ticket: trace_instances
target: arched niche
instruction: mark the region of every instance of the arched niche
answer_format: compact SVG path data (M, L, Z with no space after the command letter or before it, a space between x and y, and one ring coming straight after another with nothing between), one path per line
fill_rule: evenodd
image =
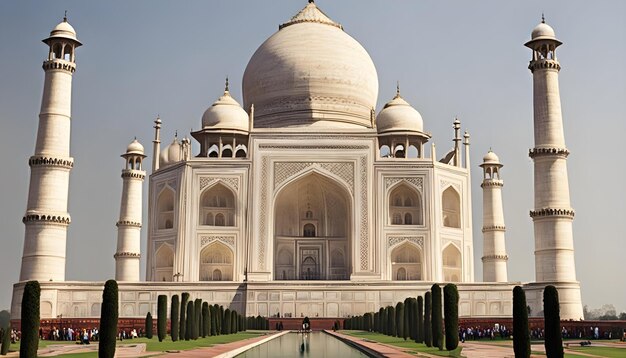
M343 184L328 176L312 171L290 182L281 188L275 199L274 211L274 280L348 280L351 272L351 262L350 258L351 246L350 228L352 220L351 207L351 199L349 191ZM294 263L287 265L280 259L288 252ZM332 252L341 252L342 259L333 261Z
M217 183L204 191L201 195L200 200L199 217L200 225L217 226L236 226L235 217L236 201L234 192L221 183Z
M421 250L416 246L406 241L405 243L401 244L392 250L390 257L391 265L391 272L392 280L422 280L422 265L423 259Z
M454 244L450 243L445 248L442 253L443 272L444 282L461 282L462 267L461 256L461 251Z
M460 196L456 190L451 186L443 191L442 198L442 210L443 226L447 227L456 228L461 228L460 212L461 214L460 203Z
M161 230L168 229L172 229L174 226L174 209L175 205L174 200L175 196L174 190L166 186L159 194L157 200L157 229Z
M388 201L389 203L388 212L390 225L423 225L423 212L421 196L419 192L414 188L402 182L391 190Z
M232 281L233 279L234 256L232 250L227 246L220 242L214 242L204 248L200 254L199 281Z
M173 277L173 273L174 251L170 246L166 244L162 244L155 252L155 276L154 281L172 281Z

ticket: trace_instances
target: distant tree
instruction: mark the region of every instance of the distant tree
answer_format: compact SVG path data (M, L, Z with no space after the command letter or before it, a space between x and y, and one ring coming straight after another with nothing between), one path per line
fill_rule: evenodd
M396 313L396 335L397 337L406 339L405 336L405 314L404 309L405 311L404 303L402 302L398 302L395 307Z
M517 358L529 358L531 355L531 351L529 329L528 315L526 299L524 290L520 286L516 286L513 290L513 345L515 356Z
M210 335L211 324L211 320L209 307L208 302L203 302L202 307L202 338L204 338Z
M424 300L422 296L418 296L416 302L417 300L417 307L416 312L417 316L416 339L416 343L424 343L425 328L424 327Z
M626 320L626 312L621 312L619 316L619 320Z
M99 351L98 356L101 358L112 358L115 356L119 308L118 303L118 286L116 280L108 280L105 284L103 292L103 301L101 307L101 311L99 335Z
M179 331L179 335L180 339L185 339L186 341L187 334L186 336L187 320L186 315L189 297L190 297L189 293L185 292L183 292L181 296L180 310Z
M432 309L431 318L432 334L433 346L437 347L441 350L443 350L443 329L442 325L443 321L442 314L442 298L441 289L438 284L434 284L431 288L432 296Z
M230 316L230 309L227 308L224 312L223 317L222 334L230 334L230 327L231 323Z
M543 294L544 318L545 341L544 342L547 357L552 358L562 358L564 355L560 325L560 313L558 292L555 286L549 285L545 287Z
M424 342L427 347L432 347L433 343L432 330L431 319L432 309L431 305L432 305L432 292L426 292L424 299Z
M159 295L157 302L157 334L160 343L165 339L167 332L167 295Z
M187 302L186 313L186 319L185 336L184 337L186 341L188 341L192 339L194 320L195 315L194 312L194 303L193 301L189 301Z
M458 307L459 296L457 286L450 283L445 285L443 290L444 298L444 304L445 344L446 350L450 351L456 349L458 345L459 338L458 334L459 330Z
M146 316L145 323L145 334L146 338L151 339L153 338L153 318L150 312L148 312Z
M171 299L170 316L170 332L172 341L178 341L179 337L179 326L180 304L178 295L173 295Z
M202 307L202 300L198 298L199 299L195 299L194 304L194 324L192 330L192 339L196 340L199 338L201 325L202 315L201 311Z
M20 357L37 357L37 352L39 340L40 312L40 294L41 290L38 281L28 281L24 287L21 306L21 329L22 335L20 345Z

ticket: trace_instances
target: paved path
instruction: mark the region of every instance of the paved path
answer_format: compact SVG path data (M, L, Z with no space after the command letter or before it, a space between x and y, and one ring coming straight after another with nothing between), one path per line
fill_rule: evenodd
M159 358L164 357L172 358L173 357L179 358L186 357L215 357L240 348L250 345L254 345L254 344L272 337L288 333L288 331L284 331L278 333L274 332L269 335L263 335L256 337L224 344L219 344L209 347L183 351L168 353L159 356Z
M347 335L332 331L324 331L343 340L347 340L385 357L398 358L414 358L415 356L400 350L396 347L391 346Z

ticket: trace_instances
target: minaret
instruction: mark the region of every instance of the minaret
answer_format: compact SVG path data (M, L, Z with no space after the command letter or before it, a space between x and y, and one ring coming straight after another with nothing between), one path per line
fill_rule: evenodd
M116 272L115 279L119 281L140 281L140 241L142 214L142 186L146 173L143 169L142 163L145 156L143 147L136 139L127 146L127 152L122 155L126 162L126 167L122 171L123 185L119 220L116 225L118 227L117 250L114 256L116 263Z
M500 176L500 170L503 166L500 162L498 156L490 150L483 158L483 163L479 166L483 169L484 177L481 187L483 190L483 255L482 259L483 265L483 282L507 282L507 265L508 257L505 247L505 229L502 200L502 192L503 182Z
M39 125L34 155L28 160L31 171L27 208L23 221L25 225L25 235L20 280L65 281L65 264L67 231L70 220L68 205L69 175L74 163L70 153L71 99L72 76L76 69L75 58L75 49L82 45L78 40L74 29L67 21L66 17L51 32L49 37L42 41L49 46L49 53L42 66L45 73L44 87L39 118Z
M534 225L536 282L545 285L551 284L556 286L559 291L561 319L579 319L583 317L579 283L576 280L572 226L574 211L570 205L569 188L566 162L569 152L565 146L558 79L561 66L557 59L556 48L562 44L555 36L555 31L543 21L532 30L531 40L524 44L532 50L532 58L528 67L533 75L534 137L536 146L528 152L534 163L534 187L535 209L530 212Z
M152 168L152 172L154 172L159 169L160 147L160 134L161 124L162 122L159 115L154 122L155 124L154 128L155 130L155 138L153 141L153 155Z

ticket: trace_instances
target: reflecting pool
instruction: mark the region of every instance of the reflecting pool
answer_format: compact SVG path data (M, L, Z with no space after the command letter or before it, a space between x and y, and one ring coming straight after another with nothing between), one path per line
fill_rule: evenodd
M300 357L321 358L325 357L332 358L343 358L366 357L369 356L328 334L321 332L314 332L310 333L289 333L253 348L235 357L240 358L290 357Z

